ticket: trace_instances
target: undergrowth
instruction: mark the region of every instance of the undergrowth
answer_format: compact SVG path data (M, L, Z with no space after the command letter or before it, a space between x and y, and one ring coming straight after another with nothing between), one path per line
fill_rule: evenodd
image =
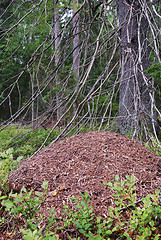
M11 148L4 152L0 152L0 187L6 194L6 192L8 189L8 184L7 186L8 180L8 179L10 172L17 169L18 168L23 157L21 156L15 159L13 156L13 149Z
M13 148L13 156L16 158L21 155L25 158L26 158L32 155L42 144L48 135L51 130L52 129L49 129L45 130L44 128L40 128L33 131L32 130L31 128L27 127L21 127L14 125L13 126L9 126L4 129L5 130L0 131L0 151L5 151L9 148ZM44 146L45 147L55 139L59 134L59 130L57 127L51 134Z
M145 146L149 149L155 153L159 156L161 156L161 142L159 142L159 145L156 139L154 138L153 138L150 143L145 143Z
M117 174L114 178L114 181L108 183L104 182L113 192L113 197L114 204L108 208L109 217L105 220L100 217L96 217L94 213L93 208L90 204L90 197L88 193L80 194L80 198L71 197L74 206L72 210L67 204L62 210L62 223L59 224L54 207L49 212L49 216L47 217L38 213L42 204L45 200L47 191L48 184L45 180L42 185L43 192L33 191L32 188L29 192L24 188L21 189L20 193L9 192L7 188L7 179L9 171L15 169L18 165L21 159L13 159L12 150L10 150L4 153L1 153L1 161L0 165L1 171L1 180L2 182L0 194L0 231L2 236L9 234L11 239L16 232L20 232L23 239L26 240L55 240L60 239L59 234L73 228L77 234L77 238L72 238L69 233L68 239L78 240L85 239L91 240L116 239L134 239L138 240L149 239L159 240L161 235L160 231L161 227L161 207L159 204L159 194L158 189L154 195L148 195L138 201L136 191L136 180L134 175L128 176L122 181ZM9 222L12 222L12 226L9 233L4 230ZM46 227L41 226L45 221Z

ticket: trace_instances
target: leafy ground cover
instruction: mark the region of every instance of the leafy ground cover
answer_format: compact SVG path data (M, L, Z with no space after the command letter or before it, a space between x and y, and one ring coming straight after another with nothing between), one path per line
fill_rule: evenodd
M26 127L13 125L7 127L3 130L0 133L0 151L4 151L8 149L9 148L13 148L13 152L12 153L16 159L19 156L24 156L22 157L26 158L32 155L42 144L45 140L49 133L51 129L46 129L42 128L36 129L34 132L30 127ZM45 147L53 140L59 135L59 130L57 127L51 134L44 146Z

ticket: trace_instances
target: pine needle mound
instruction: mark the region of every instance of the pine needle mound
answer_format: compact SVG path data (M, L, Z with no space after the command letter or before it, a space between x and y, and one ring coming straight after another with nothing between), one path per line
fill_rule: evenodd
M118 174L122 180L127 175L134 173L137 181L137 190L138 198L141 198L149 193L154 193L159 186L161 181L161 158L151 151L138 143L138 142L116 133L103 131L97 132L92 132L82 133L65 139L51 145L24 163L15 171L10 174L9 181L9 187L18 193L23 186L29 190L32 188L39 191L42 191L41 186L44 180L48 181L49 186L46 200L42 207L41 211L45 212L52 207L55 207L58 214L59 215L64 204L71 204L70 196L78 197L80 193L88 192L91 199L90 205L93 205L96 216L101 216L106 218L108 215L108 207L113 203L112 198L112 193L103 182L113 181L113 176Z

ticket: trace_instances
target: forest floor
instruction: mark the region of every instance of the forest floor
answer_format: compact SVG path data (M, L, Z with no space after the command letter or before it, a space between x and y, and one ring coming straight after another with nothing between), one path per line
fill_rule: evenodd
M15 171L10 174L9 183L10 188L18 192L22 187L26 187L28 190L32 188L42 192L41 186L44 180L48 181L49 184L46 199L41 208L41 212L47 214L48 210L54 206L59 218L64 204L72 207L71 196L79 197L79 193L83 193L88 192L91 200L89 204L93 206L95 215L107 220L108 214L108 207L113 204L112 191L103 182L115 181L113 177L118 174L122 180L127 175L134 173L137 182L136 186L137 186L136 192L139 199L145 196L149 193L154 193L161 183L161 158L143 146L138 142L130 139L126 136L111 132L99 131L101 132L88 132L66 138L50 145L39 153L25 162ZM65 231L61 237L61 239L66 239Z

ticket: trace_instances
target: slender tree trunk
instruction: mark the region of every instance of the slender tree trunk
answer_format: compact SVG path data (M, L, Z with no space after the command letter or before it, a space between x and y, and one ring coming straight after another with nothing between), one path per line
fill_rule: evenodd
M73 71L75 79L76 84L76 86L79 80L79 69L80 61L79 44L79 14L76 14L73 18ZM74 15L78 8L78 2L80 1L76 0L73 0L73 13ZM74 115L76 111L76 103L74 103L73 105L74 111Z
M55 53L56 51L55 58L55 64L56 66L59 62L60 48L60 26L59 11L58 4L56 4L55 7ZM57 115L57 120L58 122L62 114L62 107L60 106L61 102L61 97L60 80L58 75L57 73L56 80L56 84L57 88L56 99Z
M53 87L54 85L52 80L49 85L50 91L50 108L52 111L50 119L52 122L54 119L53 112L54 96L53 91ZM51 40L53 43L54 37L54 22L55 20L54 13L55 15L54 10L54 1L56 0L53 0L52 15L52 25ZM51 50L51 54L52 52L51 57L51 71L53 71L53 58L54 46L52 43Z
M31 83L32 87L31 85L32 91L32 127L34 128L35 112L34 109L34 98L33 100L34 94L34 75L31 81Z
M76 14L73 18L73 51L74 49L73 54L73 71L75 74L77 81L79 78L79 66L80 62L79 47L79 14ZM73 0L74 6L73 13L74 15L77 10L78 8L78 0Z
M34 92L35 94L34 89L34 84L35 72L33 67L33 74L30 69L29 71L28 69L29 73L31 82L31 96L32 100L31 109L31 119L32 127L34 130L35 124L35 105L34 107L35 103L34 98Z
M120 64L121 68L120 85L119 108L119 112L118 121L121 133L124 134L129 131L138 128L139 124L143 121L149 122L150 117L151 113L151 107L152 101L149 93L149 89L152 85L151 81L145 73L144 71L149 67L150 63L150 53L148 45L148 23L143 13L143 9L140 5L139 1L134 1L118 0L118 7L119 23L121 27L120 32Z

